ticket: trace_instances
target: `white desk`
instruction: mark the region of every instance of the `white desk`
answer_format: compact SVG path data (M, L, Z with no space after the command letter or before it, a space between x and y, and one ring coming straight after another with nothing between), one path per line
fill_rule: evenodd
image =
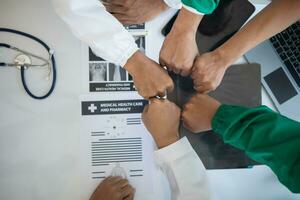
M40 37L54 49L57 60L58 74L57 86L53 95L42 101L36 101L28 97L22 87L18 71L10 69L0 69L0 91L1 95L0 104L0 200L80 200L79 161L79 131L80 107L78 96L82 93L81 84L80 58L81 44L70 32L62 21L55 15L49 0L0 0L0 27L8 27L22 30ZM226 170L212 170L208 171L213 193L215 194L215 199L242 200L273 200L280 199L299 200L300 196L292 194L278 182L272 172L263 166L250 169ZM147 40L151 40L151 37L160 37L160 44L162 40L162 36L155 35L172 14L172 10L163 14L160 18L150 22L148 26L151 33ZM29 50L34 50L34 46L30 46L24 41L1 33L0 40L18 46L24 46ZM159 52L154 43L147 42L149 49L157 57ZM30 83L40 83L42 79L34 78ZM263 103L269 105L265 95ZM1 56L2 50L0 52L0 59L8 59ZM40 92L35 87L33 91Z

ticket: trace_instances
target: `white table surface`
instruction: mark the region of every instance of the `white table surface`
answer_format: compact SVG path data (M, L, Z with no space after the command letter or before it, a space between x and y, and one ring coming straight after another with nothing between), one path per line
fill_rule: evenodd
M79 144L80 112L79 95L84 93L81 82L81 42L74 37L64 23L55 15L49 0L0 0L0 27L15 28L33 34L41 38L55 50L58 71L57 84L53 95L42 101L33 100L23 91L18 70L6 68L0 70L0 91L1 95L0 104L0 200L80 200L79 161ZM292 194L278 182L271 170L264 166L260 166L250 169L218 170L208 170L212 191L216 199L237 200L300 200L300 196ZM147 24L150 33L147 38L148 52L156 61L163 39L159 31L172 15L175 12L171 10L164 13L158 18ZM37 47L28 42L10 35L0 33L0 42L4 42L35 52ZM42 78L37 76L33 72L29 72L30 80L29 82L34 92L42 92L45 84ZM263 104L273 107L271 101L263 91ZM9 61L10 57L3 54L4 50L0 48L0 60ZM242 58L237 63L245 62ZM155 42L150 41L155 38ZM35 87L38 83L40 87Z

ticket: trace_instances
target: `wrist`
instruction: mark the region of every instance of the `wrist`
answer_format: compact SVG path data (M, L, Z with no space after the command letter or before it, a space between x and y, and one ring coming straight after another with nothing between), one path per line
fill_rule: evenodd
M243 40L243 39L239 37L239 33L238 33L230 39L217 49L214 51L218 51L218 53L222 55L222 59L223 57L225 62L226 60L227 65L231 65L233 63L238 59L245 53L249 50L252 44L252 41L250 40ZM244 42L239 42L242 41Z
M181 8L181 9L176 20L172 29L179 31L187 32L191 32L195 34L196 34L198 27L203 16L204 15L199 15L191 12L184 8Z
M216 101L213 103L213 108L212 112L210 116L210 127L208 128L213 129L213 123L214 119L218 112L218 111L222 104L220 102Z
M161 142L155 142L157 143L157 147L160 149L170 145L178 141L179 139L179 133L177 132L174 136L162 139L162 140L159 141Z
M159 8L158 9L162 10L160 11L164 11L168 9L169 9L169 7L164 0L156 0L159 1Z
M224 48L222 47L220 47L215 50L214 49L214 53L216 56L217 60L221 61L224 64L220 65L222 66L226 69L239 58L239 56L231 52L230 52Z
M140 65L141 67L145 61L146 58L147 60L147 58L143 53L138 50L139 51L137 51L129 58L124 66L124 69L126 69L130 75L134 77L137 72L140 67L141 69Z

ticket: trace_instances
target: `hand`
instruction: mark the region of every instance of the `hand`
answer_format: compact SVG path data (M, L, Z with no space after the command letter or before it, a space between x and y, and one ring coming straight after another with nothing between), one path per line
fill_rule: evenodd
M195 90L198 92L203 93L207 93L216 89L220 84L222 80L226 70L228 67L230 62L228 62L223 58L219 52L220 51L212 51L214 52L206 53L197 57L194 63L193 70L191 77L193 78L194 86Z
M134 196L135 190L128 182L127 180L123 179L120 177L108 177L100 183L100 184L96 189L90 199L91 200L133 200Z
M127 62L124 67L131 75L135 84L136 88L140 95L147 99L157 96L161 96L162 97L166 95L166 92L170 92L174 89L173 81L164 69L155 62L148 58L142 53L138 50Z
M142 115L142 119L145 125L148 130L152 135L158 147L158 148L162 148L171 144L175 142L179 139L179 135L178 131L180 119L180 109L173 103L167 100L162 100L155 98L150 99L150 104L145 107Z
M191 98L189 102L184 106L182 114L182 118L184 127L195 133L206 131L211 129L211 126L212 120L220 105L220 103L216 100L206 95L200 94L196 94L195 96Z
M164 2L163 0L106 0L103 3L107 10L109 12L115 16L122 24L139 24L143 23L152 19L167 9L168 9L168 7Z
M194 14L182 8L174 24L170 33L166 37L160 52L160 56L159 61L162 66L166 66L170 70L177 74L181 74L182 76L186 76L191 73L191 69L193 65L195 57L198 55L198 48L196 42L196 32L199 24L201 20L202 16Z

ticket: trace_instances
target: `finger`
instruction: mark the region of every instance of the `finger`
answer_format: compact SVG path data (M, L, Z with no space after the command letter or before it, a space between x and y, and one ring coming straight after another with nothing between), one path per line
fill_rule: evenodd
M129 185L129 184L128 180L124 179L121 179L121 180L117 182L117 186L120 188L124 188L125 186Z
M103 1L108 2L112 4L122 6L124 4L124 0L105 0Z
M112 15L118 19L118 21L120 21L123 25L127 25L131 23L130 22L127 17L127 16L123 14L116 13Z
M205 94L211 91L212 90L207 84L206 86L204 82L203 85L200 85L194 86L194 88L197 92Z
M190 75L191 71L188 69L185 69L181 70L180 76L181 75L182 76L186 76Z
M134 188L133 190L132 186L128 185L123 188L122 189L122 198L125 198L129 196L130 195L134 194Z
M166 95L166 91L165 90L163 91L159 91L158 94L159 97L164 98Z
M193 71L191 75L191 77L193 80L198 79L199 79L199 75L197 74L199 74L197 69Z
M154 97L153 97L149 99L150 104L155 104L160 103L160 100L158 98Z
M144 113L146 114L147 113L149 108L149 104L145 106L143 112ZM149 101L149 103L150 103L150 102Z
M102 181L103 183L108 182L114 177L111 176L109 176Z
M193 79L193 82L195 86L198 86L203 85L204 81L200 78L201 79L196 78L198 79Z
M129 196L124 198L123 200L133 200L134 198L134 194L130 194Z
M180 69L178 69L174 67L172 67L172 71L176 74L179 74L180 73Z
M189 126L187 117L185 116L181 117L183 118L183 127L189 130L190 130L190 126Z
M170 83L167 84L167 88L166 89L168 93L172 92L174 89L174 83L172 79L171 79Z
M109 13L113 13L114 15L119 14L123 14L124 12L124 8L120 6L107 3L104 4L104 5L106 9Z
M160 56L159 58L159 62L160 66L165 67L166 67L166 63L164 61Z
M118 176L116 176L112 177L109 181L111 184L115 184L119 182L121 179L122 181L122 177Z

